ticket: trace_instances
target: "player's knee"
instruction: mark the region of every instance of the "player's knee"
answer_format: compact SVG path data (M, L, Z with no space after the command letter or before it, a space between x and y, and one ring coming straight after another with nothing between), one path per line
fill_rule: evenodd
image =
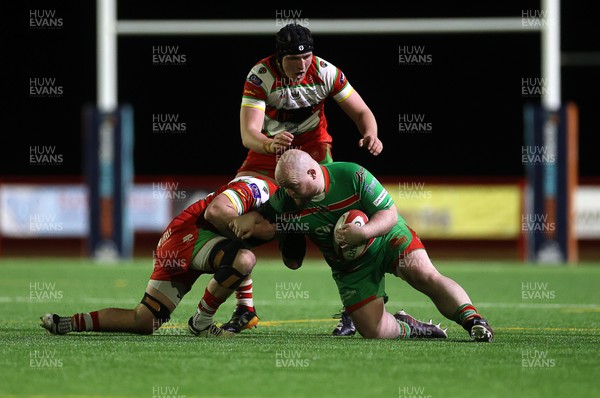
M381 323L384 321L389 321L388 317L386 317L385 306L383 297L379 297L353 310L350 314L352 320L358 332L362 337L367 339L384 338L388 338L388 334L393 327L390 327L389 322ZM391 320L394 320L393 315Z
M235 290L240 286L243 281L252 271L256 262L256 259L254 255L250 250L244 249L239 249L231 265L223 265L215 272L214 277L215 281L221 286L228 289Z
M256 258L253 252L249 250L245 249L240 249L237 254L233 263L233 267L239 272L244 275L249 275L252 271L256 263Z
M243 243L238 241L222 240L214 246L209 256L209 264L216 269L233 266L237 269L240 269L253 261L255 263L254 255L249 250L245 249Z
M134 324L136 333L143 334L151 334L156 330L164 323L169 321L171 312L167 306L155 297L145 292L144 296L134 312Z

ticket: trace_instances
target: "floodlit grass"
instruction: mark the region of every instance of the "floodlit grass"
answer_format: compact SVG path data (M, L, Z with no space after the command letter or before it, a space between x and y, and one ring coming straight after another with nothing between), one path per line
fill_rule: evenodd
M49 311L64 315L110 307L132 308L140 301L151 270L151 259L115 265L103 265L81 260L4 259L0 262L2 317L0 330L2 377L0 396L31 397L265 397L337 397L384 398L421 397L438 398L474 396L497 397L567 397L600 396L600 383L597 376L600 363L600 264L571 267L544 267L511 263L438 263L439 270L464 286L476 306L496 330L496 341L490 344L471 342L462 328L441 316L428 298L393 276L387 276L388 309L391 313L401 309L420 319L432 320L450 328L448 341L365 340L360 337L334 338L330 333L338 321L330 317L342 307L328 267L318 259L309 261L298 271L287 270L278 260L260 259L253 275L255 303L261 321L258 327L231 339L200 339L189 334L185 326L204 290L208 277L203 275L172 316L172 320L151 336L109 333L74 333L63 336L48 335L39 325L39 316ZM232 297L218 311L216 321L227 321L235 304Z

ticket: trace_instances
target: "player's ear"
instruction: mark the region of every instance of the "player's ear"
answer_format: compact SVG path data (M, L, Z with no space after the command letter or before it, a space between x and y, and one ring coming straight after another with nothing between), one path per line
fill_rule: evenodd
M312 168L308 170L307 173L313 180L316 179L317 174L315 169Z

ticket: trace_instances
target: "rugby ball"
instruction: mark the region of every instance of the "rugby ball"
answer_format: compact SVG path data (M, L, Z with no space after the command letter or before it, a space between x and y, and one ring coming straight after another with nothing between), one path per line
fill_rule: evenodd
M343 248L339 246L339 245L335 239L335 231L343 225L346 224L354 224L360 227L364 226L369 220L368 216L360 210L349 210L340 216L334 228L333 241L333 246L336 253L339 257L345 260L350 261L360 257L364 254L373 242L375 238L372 238L362 244L356 245L348 245Z

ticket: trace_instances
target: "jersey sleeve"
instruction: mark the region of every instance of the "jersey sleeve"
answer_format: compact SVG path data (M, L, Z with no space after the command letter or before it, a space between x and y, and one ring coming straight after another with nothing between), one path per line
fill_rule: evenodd
M375 176L362 166L357 165L357 168L354 174L354 182L356 191L359 195L361 204L365 209L368 214L375 214L377 211L389 209L394 203L392 198L383 185L379 182Z
M253 67L247 76L244 85L241 106L244 107L251 107L260 109L264 111L266 108L267 97L270 90L267 86L271 80L266 64L260 63Z
M274 184L269 184L267 181L255 178L243 178L232 181L227 189L221 192L230 200L238 215L241 215L258 208L265 204L269 199L273 190Z
M321 78L331 90L329 96L333 98L337 102L342 102L350 96L354 90L353 88L342 71L334 65L318 57L317 62L319 74Z

